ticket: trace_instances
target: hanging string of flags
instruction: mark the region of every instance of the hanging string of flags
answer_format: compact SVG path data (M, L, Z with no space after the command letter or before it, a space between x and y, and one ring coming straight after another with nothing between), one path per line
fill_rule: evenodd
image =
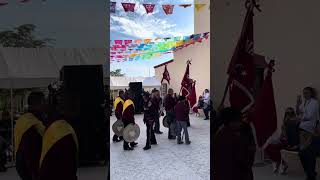
M177 6L175 5L171 4L164 4L162 5L161 5L163 10L166 15L170 15L173 14L174 10L174 9ZM136 7L136 3L121 3L122 6L125 12L135 12ZM153 12L155 8L156 4L152 4L144 3L146 4L142 4L146 11L146 15L147 14L153 13ZM110 13L116 13L117 2L110 2ZM195 3L194 6L194 8L198 11L202 10L207 4L199 3ZM187 8L192 6L192 4L179 4L178 6L183 8ZM210 5L209 8L210 10Z
M9 5L9 2L5 1L1 1L0 3L0 7L3 6ZM32 0L21 0L17 3L21 3L22 4L30 2ZM47 0L40 0L41 2L45 2Z
M205 40L208 40L210 32L204 32L206 33L195 34L188 36L182 36L166 38L147 39L139 40L110 40L110 63L117 62L144 60L153 59L151 58L159 57L162 55L167 54L178 51L184 48L197 43L201 43Z

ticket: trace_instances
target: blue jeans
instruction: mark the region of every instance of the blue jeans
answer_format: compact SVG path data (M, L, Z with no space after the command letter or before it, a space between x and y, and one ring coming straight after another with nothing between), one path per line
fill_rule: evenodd
M189 142L189 136L187 126L187 121L177 121L177 132L178 130L177 135L178 139L177 140L179 143L182 139L181 138L181 133L182 129L184 130L185 140L187 142Z
M315 170L316 166L316 159L318 155L319 157L320 151L320 138L318 137L314 137L311 144L306 148L305 149L300 151L299 154L300 160L305 172L308 179L312 180L316 178L317 174Z

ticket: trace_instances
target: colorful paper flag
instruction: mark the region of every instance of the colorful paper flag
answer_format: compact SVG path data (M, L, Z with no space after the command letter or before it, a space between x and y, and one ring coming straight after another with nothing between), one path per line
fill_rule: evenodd
M153 39L145 39L144 42L145 44L149 44L152 40Z
M152 13L153 13L155 5L156 4L143 4L143 6L144 6L147 13L147 14Z
M115 40L115 44L120 45L122 45L123 41L121 40Z
M195 8L198 12L199 11L207 4L195 4Z
M30 1L31 0L21 0L20 3L26 3Z
M162 5L163 9L166 14L167 15L171 15L173 13L174 5L166 4L167 5Z
M110 13L115 13L116 11L116 2L110 2Z
M132 42L132 40L124 40L125 45L131 44Z
M135 3L122 3L123 9L124 7L125 12L134 12L135 7Z

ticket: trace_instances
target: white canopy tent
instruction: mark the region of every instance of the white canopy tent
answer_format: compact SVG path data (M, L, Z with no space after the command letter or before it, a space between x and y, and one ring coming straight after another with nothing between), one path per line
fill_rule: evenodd
M19 89L43 87L47 87L51 83L59 78L61 68L66 65L105 65L107 55L105 49L101 48L0 48L0 89L10 89L10 99L11 123L12 129L14 125L12 100L13 98L13 89ZM12 131L12 146L13 144L13 129Z
M66 65L103 65L106 61L106 53L105 49L101 48L28 48L0 48L0 88L10 89L42 87L46 87L53 81L57 80L59 77L59 72L62 67Z
M113 90L128 89L129 87L129 83L132 82L142 82L143 89L144 88L157 88L157 89L161 87L161 84L159 80L158 80L154 77L110 77L110 89Z

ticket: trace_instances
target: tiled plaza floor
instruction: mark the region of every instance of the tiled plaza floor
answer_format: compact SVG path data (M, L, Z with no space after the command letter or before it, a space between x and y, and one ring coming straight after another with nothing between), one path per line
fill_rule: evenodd
M146 129L143 123L143 115L136 115L136 122L140 127L141 133L137 142L139 143L134 151L123 151L122 147L122 143L111 143L110 147L111 157L111 179L120 180L209 180L210 178L209 171L210 173L210 122L194 116L195 115L190 115L191 122L191 126L188 130L190 135L191 145L177 145L176 140L168 140L167 137L168 129L161 126L161 130L165 133L161 135L156 135L158 145L152 146L151 150L145 151L143 149L146 139ZM116 120L113 115L111 122L112 123Z

